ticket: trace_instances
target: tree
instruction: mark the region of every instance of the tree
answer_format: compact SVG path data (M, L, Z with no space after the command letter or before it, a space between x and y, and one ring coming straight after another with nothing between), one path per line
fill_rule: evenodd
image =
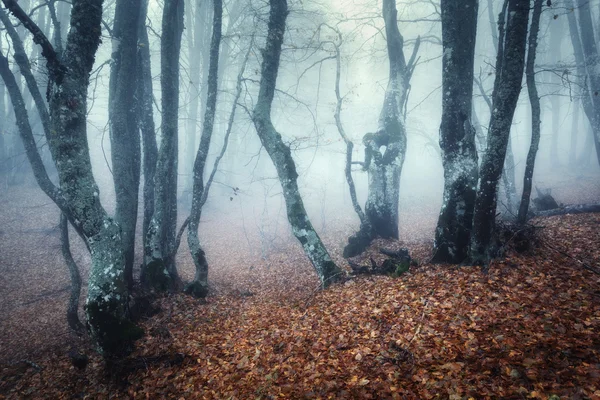
M140 13L140 0L117 0L112 34L113 40L113 48L109 90L109 110L111 149L112 169L116 198L116 211L115 218L121 226L124 253L125 257L125 278L129 287L133 287L133 269L136 225L137 221L139 185L140 181L140 136L137 122L138 114L135 105L135 94L136 86L130 83L135 82L138 71L137 65L138 29L138 20Z
M184 6L184 0L167 0L164 4L163 13L161 43L162 137L156 170L155 179L154 213L147 234L150 255L146 259L142 272L143 280L145 284L158 290L176 290L181 288L182 284L175 265L175 255L177 236L177 228L178 126L179 94L179 61L183 28Z
M136 109L138 124L142 140L144 187L143 191L144 207L142 232L145 261L150 259L152 254L148 232L154 212L155 184L154 180L158 155L155 125L153 113L153 91L149 42L146 21L148 6L148 0L141 0L138 24L138 38L136 86Z
M526 78L532 116L531 122L532 126L531 144L528 152L525 169L522 195L517 220L521 225L526 222L529 206L535 162L541 134L541 113L540 102L535 79L535 60L536 56L541 13L542 13L542 0L534 0L534 4L529 36L526 66Z
M60 189L56 188L48 178L31 133L25 108L19 107L24 114L18 118L21 135L39 185L68 217L70 222L85 239L90 249L92 264L88 285L88 296L86 302L87 325L92 338L105 356L117 355L130 349L132 341L140 337L142 331L127 319L127 300L128 296L124 275L125 260L121 244L121 234L119 225L107 215L99 200L99 191L92 172L86 132L87 92L89 77L100 41L102 10L102 0L73 0L70 28L64 52L61 58L44 34L14 0L3 0L4 4L32 34L35 42L42 47L42 54L47 62L49 77L48 97L52 136L48 144L58 170ZM2 76L6 83L11 79L7 72L8 64L4 57ZM19 103L16 81L11 84L15 101Z
M587 108L584 101L584 109L591 124L598 161L600 164L600 62L600 58L595 38L590 6L588 0L577 0L579 37L581 45L581 54L580 59L576 62L583 61L584 70L587 83L587 95L590 99ZM576 59L578 50L576 50Z
M467 257L478 178L478 159L475 141L475 130L471 123L473 88L473 70L477 24L478 0L472 0L459 2L448 0L441 0L443 54L442 65L442 120L440 130L440 146L442 150L445 182L443 202L435 234L434 253L433 261L440 262L460 263Z
M502 173L513 118L521 88L525 59L529 13L529 1L521 0L505 0L499 19L499 43L496 64L496 73L492 98L493 104L488 133L487 146L480 169L480 176L475 206L469 254L470 260L475 264L485 264L496 254L496 246L494 242L496 209L497 203L497 186Z
M398 28L396 4L394 0L383 0L382 10L385 27L389 65L389 79L379 120L378 131L363 136L363 143L365 147L365 157L362 168L368 172L368 194L364 212L370 224L361 224L361 230L349 239L349 243L343 253L347 256L356 255L363 251L373 238L377 236L385 238L398 238L400 178L406 151L406 131L404 110L408 97L411 78L415 68L420 39L416 41L410 61L406 61L404 53L404 39Z
M194 281L185 290L199 297L205 297L208 292L207 282L208 278L208 266L203 249L201 248L198 236L198 229L203 205L202 200L205 189L204 184L204 170L209 151L213 129L217 103L218 85L218 75L219 53L221 41L222 19L222 0L213 0L213 19L212 38L210 48L210 58L208 72L208 83L205 113L201 138L193 169L193 180L192 203L188 229L188 244L196 270Z
M293 233L300 242L305 252L315 269L323 287L326 287L341 277L342 271L333 261L307 216L297 183L298 174L290 149L282 140L280 133L274 127L271 120L271 112L279 66L288 10L287 0L270 0L270 9L267 39L265 48L262 52L263 58L261 68L261 76L259 94L252 115L252 119L261 142L269 155L276 169L281 184L286 205L288 220L292 228Z

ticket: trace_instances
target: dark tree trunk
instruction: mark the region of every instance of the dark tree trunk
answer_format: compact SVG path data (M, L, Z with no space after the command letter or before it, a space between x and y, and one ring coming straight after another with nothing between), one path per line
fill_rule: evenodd
M266 45L263 54L261 73L260 90L253 113L253 121L262 144L268 153L276 168L286 204L288 218L294 234L299 241L315 269L323 287L326 287L341 277L342 271L332 260L320 238L314 229L306 213L297 183L298 174L289 147L284 144L280 135L276 130L271 121L271 110L276 84L285 29L285 23L288 12L287 0L270 0L270 12Z
M69 239L68 224L68 220L65 214L61 213L60 221L61 239L61 248L64 259L69 271L71 286L70 297L67 312L67 321L70 328L78 334L82 334L84 331L84 325L80 322L78 314L79 306L79 299L81 292L81 279L78 266L72 256Z
M184 0L167 0L164 4L162 25L161 46L161 77L162 99L162 137L155 177L155 202L153 218L148 231L151 256L146 260L143 272L143 281L147 285L161 291L170 290L180 290L182 283L176 268L174 251L176 242L177 226L178 135L179 83L179 61L183 28Z
M535 61L537 49L539 31L543 0L534 0L533 12L529 35L526 66L526 78L529 98L531 106L531 116L532 129L531 144L528 152L525 169L522 195L517 220L519 224L524 224L527 219L532 188L533 172L541 134L541 111L540 102L535 79Z
M221 41L222 21L222 0L213 0L213 23L208 72L208 82L206 104L201 138L193 169L193 179L192 202L188 232L188 244L196 270L194 280L186 287L186 291L197 297L205 297L208 292L208 265L204 251L201 247L198 235L198 229L203 205L202 200L205 189L204 184L204 171L210 147L216 110L218 89L218 75L219 53Z
M521 88L525 59L529 10L529 1L519 0L506 0L500 15L499 30L499 45L496 66L496 75L492 97L493 104L487 143L487 150L483 158L480 171L480 177L475 206L469 256L472 262L476 264L487 263L490 257L495 256L496 248L494 238L498 180L501 176L505 158L512 120Z
M478 0L456 2L451 0L442 0L441 5L443 51L442 120L440 130L440 146L442 150L445 182L443 202L436 231L433 262L460 263L467 257L478 176L478 157L475 142L475 130L471 123L474 55L477 25Z
M588 0L577 0L577 7L579 19L579 31L584 65L588 88L588 95L590 99L590 113L588 116L592 129L598 163L600 164L600 58L595 38L590 6Z
M39 184L68 216L70 222L85 239L91 251L92 267L88 283L88 297L86 303L87 324L92 338L105 356L119 355L129 350L132 342L141 335L141 330L131 323L126 316L128 294L124 277L124 264L120 228L106 213L99 201L99 190L93 177L86 133L87 92L89 77L100 40L102 9L102 0L74 0L71 16L71 28L67 41L65 52L61 61L46 37L13 0L2 0L5 4L34 36L34 41L42 46L42 53L48 62L50 85L48 93L52 136L49 143L59 174L60 190L56 189L49 180L34 143L24 106L15 106L15 110L22 108L19 126L22 137ZM2 74L6 82L9 77L7 63ZM13 76L12 89L18 88ZM15 99L17 104L23 102L19 92L20 99Z
M143 193L144 205L143 228L142 232L145 261L151 258L151 248L148 238L148 233L152 217L154 213L154 203L155 185L154 180L158 156L158 150L156 138L156 131L153 113L153 91L150 54L148 33L146 26L146 18L148 6L148 0L141 0L138 30L138 38L136 90L136 101L139 129L141 133L143 148L143 164L144 186Z
M138 115L135 106L135 86L131 83L136 81L137 69L138 21L140 10L140 0L117 0L112 34L113 40L113 46L111 70L109 88L109 111L112 169L116 198L116 211L115 218L121 226L125 264L125 278L129 288L133 287L133 270L140 176L140 137L137 122Z

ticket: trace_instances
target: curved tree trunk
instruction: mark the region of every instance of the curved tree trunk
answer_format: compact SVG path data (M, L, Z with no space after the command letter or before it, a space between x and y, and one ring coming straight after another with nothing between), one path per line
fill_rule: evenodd
M60 190L53 186L48 178L32 138L27 116L20 91L15 101L23 106L16 106L15 111L21 107L23 115L19 118L20 131L39 184L67 215L71 223L85 239L91 252L92 266L88 283L88 296L86 302L87 325L92 338L97 344L100 351L106 356L118 355L129 350L133 341L141 335L141 330L129 321L126 316L128 295L124 277L124 260L119 226L107 215L99 200L99 191L93 176L87 140L86 124L87 89L96 51L100 42L102 7L102 0L74 0L71 16L71 27L62 61L46 37L13 0L2 0L5 4L34 36L34 41L42 46L42 54L47 59L50 82L48 93L52 136L49 145L59 173ZM2 77L10 80L6 65ZM18 88L13 76L11 87Z
M530 28L526 67L526 76L528 92L531 106L532 120L532 130L531 143L527 157L524 177L523 190L517 220L520 225L526 223L529 206L532 187L532 183L535 161L539 145L540 137L541 114L540 101L535 80L535 61L537 48L540 20L542 9L542 0L535 0L533 9L532 20Z
M178 137L179 81L179 61L183 28L184 0L168 0L164 2L161 42L161 77L162 99L162 137L155 177L155 199L154 214L147 233L150 255L146 260L142 273L144 284L161 291L172 290L179 290L182 284L175 265L175 256L174 251L176 240L177 217Z
M414 65L413 61L418 49L418 40L411 62L407 65L403 50L404 40L398 28L396 0L383 0L382 10L387 38L387 47L389 62L389 79L379 120L379 126L377 132L368 134L363 137L363 143L365 147L365 168L368 172L368 194L365 213L375 234L384 238L398 238L398 213L400 186L400 178L406 151L406 130L403 110L407 99L410 79ZM385 147L385 152L381 153L381 147Z
M64 259L69 271L71 284L71 290L69 302L67 310L67 321L70 328L78 334L82 334L84 330L84 325L80 322L78 314L79 304L79 299L81 292L81 279L78 266L72 256L69 239L68 224L68 220L65 214L61 213L60 221L61 239L61 248Z
M113 40L112 60L109 87L109 111L112 169L116 198L116 211L115 218L121 226L124 253L125 257L125 278L129 287L133 287L133 270L140 176L140 138L137 122L138 114L135 107L135 85L130 84L136 80L137 68L138 20L140 13L140 0L117 0L112 36Z
M201 138L193 169L193 179L192 204L188 229L188 244L196 270L194 280L186 287L186 291L197 297L205 297L208 292L208 264L198 237L198 229L203 205L202 200L204 192L204 171L208 155L214 126L218 89L218 75L219 53L221 41L222 19L222 0L213 0L214 7L212 37L210 48L210 57L208 73L208 79L207 98Z
M276 84L288 9L286 0L270 0L270 11L267 40L263 55L261 70L260 90L254 110L252 119L262 144L267 151L277 171L286 204L288 220L296 237L300 242L305 252L315 269L323 287L326 287L341 277L342 271L332 260L320 238L314 229L308 217L301 198L297 182L298 175L289 147L285 145L272 123L271 118L271 110Z
M452 0L442 0L441 4L443 47L443 81L442 120L440 130L440 146L442 150L445 182L443 202L436 231L433 262L460 263L467 257L478 176L478 157L475 142L475 129L471 123L472 116L473 78L474 53L476 37L478 1L474 0L457 2Z
M474 213L469 255L471 262L478 264L485 264L496 254L495 231L495 221L497 201L497 186L502 173L512 121L520 91L525 61L525 56L529 11L529 1L521 0L506 0L500 15L499 44L496 66L496 75L492 97L493 104L487 143L487 150L483 158L480 170L480 176ZM506 29L503 28L506 20Z

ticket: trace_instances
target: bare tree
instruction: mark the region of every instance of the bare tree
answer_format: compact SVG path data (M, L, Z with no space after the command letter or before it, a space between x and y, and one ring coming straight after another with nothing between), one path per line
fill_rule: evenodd
M450 0L441 0L443 54L442 65L442 97L442 120L440 130L440 147L443 153L444 176L445 180L443 201L436 231L433 261L456 263L462 262L467 256L475 202L478 177L478 157L475 142L475 129L471 124L473 89L473 72L477 24L478 0L473 0L458 2Z
M182 283L177 271L175 263L175 254L177 234L177 191L178 127L179 95L179 61L183 28L184 6L184 0L168 0L164 2L161 41L162 136L155 177L155 197L154 214L147 233L150 250L150 255L146 260L142 273L144 284L159 290L176 290L182 288Z
M63 54L61 58L44 34L14 0L3 0L4 5L13 13L32 34L35 42L42 47L42 54L47 62L49 77L48 95L52 137L49 144L59 175L60 189L56 188L49 179L43 166L29 127L26 111L19 119L20 131L37 180L41 187L58 205L78 232L84 237L91 251L92 267L89 279L86 306L87 323L91 336L105 356L119 354L129 349L133 340L141 336L141 331L126 318L128 296L124 275L125 262L121 242L120 226L110 218L99 201L99 189L93 177L86 132L87 92L89 77L100 41L102 10L102 0L74 0L71 15L71 27ZM2 67L5 83L11 79L6 69ZM18 104L17 91L13 90ZM17 88L16 82L12 82L13 87Z
M521 0L505 0L499 19L499 43L496 64L496 74L492 96L493 105L487 140L487 149L484 155L480 170L480 177L475 206L469 256L472 262L476 264L486 264L490 257L494 257L496 250L496 245L494 241L497 198L497 185L502 173L513 118L521 88L525 59L529 13L529 1Z
M112 35L113 40L112 59L109 89L109 110L111 149L112 169L116 198L116 210L115 219L121 224L123 245L125 257L125 278L129 287L133 287L133 268L138 205L138 198L140 179L140 136L137 122L138 114L135 105L135 94L136 86L130 83L135 82L137 73L138 21L140 13L140 0L117 0Z
M212 38L210 48L210 58L208 72L208 85L207 98L201 138L193 169L193 181L192 204L188 229L188 243L196 271L195 277L192 283L185 289L197 297L205 297L208 292L208 265L198 237L198 230L202 209L202 201L204 189L204 170L210 147L214 124L217 103L218 85L218 68L222 29L222 15L223 11L222 0L213 0L213 17Z
M404 39L398 28L396 0L383 0L382 11L385 27L389 65L389 77L377 131L363 136L363 143L365 147L365 157L362 168L368 172L368 191L365 214L369 224L361 224L361 229L349 239L349 243L344 250L345 256L353 256L362 252L374 237L379 236L385 238L398 238L399 200L401 171L404 162L407 144L406 140L405 109L410 87L410 81L416 65L416 57L420 43L420 37L416 40L411 58L407 62L404 53Z
M298 173L289 148L283 141L280 134L273 125L271 119L271 109L275 91L288 10L287 0L270 0L270 10L267 39L265 48L262 52L263 56L259 94L253 112L252 118L260 140L270 157L277 171L286 204L288 220L296 237L300 242L305 252L315 269L323 287L326 287L341 277L342 271L333 261L307 216L297 183Z
M542 11L542 0L534 0L533 12L529 35L526 66L526 76L529 98L531 106L532 120L531 118L532 130L531 143L527 157L524 175L524 179L522 195L517 219L520 224L524 224L526 222L532 187L533 174L537 152L539 145L541 130L541 115L540 102L535 79L535 64L541 15Z
M136 86L136 103L139 128L141 134L143 151L143 165L144 187L143 191L144 207L143 226L142 230L144 253L144 262L150 259L152 254L148 233L154 210L155 184L154 180L158 155L158 150L156 138L156 131L153 113L153 90L149 41L146 23L146 19L148 7L148 0L141 0L138 27L138 40Z

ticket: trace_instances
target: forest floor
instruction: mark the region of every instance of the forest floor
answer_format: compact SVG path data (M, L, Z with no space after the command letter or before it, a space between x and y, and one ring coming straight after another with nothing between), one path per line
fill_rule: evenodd
M64 316L69 282L60 254L56 212L43 212L52 206L32 188L1 194L0 228L0 398L213 398L217 399L282 398L404 398L408 399L531 398L600 399L600 277L588 268L600 269L600 214L556 216L532 221L541 228L536 248L522 255L511 251L491 265L488 275L475 267L427 265L435 213L405 215L402 242L378 242L371 251L375 255L378 246L408 247L420 263L399 277L357 277L319 292L315 275L296 244L285 240L273 241L266 257L260 257L260 239L245 229L232 229L225 224L207 221L211 233L204 241L210 258L212 294L203 302L179 293L158 299L159 313L141 323L146 333L126 360L107 371L101 359L85 341L68 333ZM564 203L591 202L600 199L600 185L595 181L564 189L554 196ZM323 236L337 261L350 226L341 222ZM74 367L67 354L71 349L86 354L91 359L85 371ZM191 278L193 271L182 247L179 263L184 278ZM73 249L86 277L89 259L81 245ZM239 249L256 249L254 254Z

